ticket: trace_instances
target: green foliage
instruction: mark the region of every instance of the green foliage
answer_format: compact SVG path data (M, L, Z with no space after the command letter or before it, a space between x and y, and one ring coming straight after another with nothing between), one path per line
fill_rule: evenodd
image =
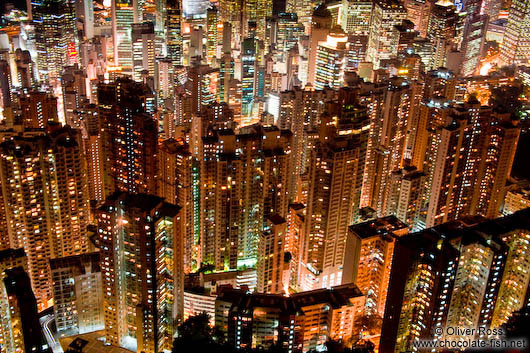
M213 264L205 263L201 263L201 265L198 271L198 272L203 273L210 273L214 271L215 270L215 266Z
M512 86L504 86L493 88L491 91L491 95L489 103L495 110L501 113L510 113L513 119L517 119L520 118L520 111L522 106L522 102L518 99L522 96L522 87L514 85Z

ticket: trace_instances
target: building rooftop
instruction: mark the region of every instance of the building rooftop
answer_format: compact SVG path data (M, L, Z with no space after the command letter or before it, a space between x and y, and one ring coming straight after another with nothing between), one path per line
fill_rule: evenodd
M92 253L86 253L78 255L75 255L58 258L50 259L50 267L52 270L57 269L68 267L75 267L80 274L86 274L86 266L90 264L91 272L100 272L100 256L99 252L94 252Z
M8 248L10 249L1 250L0 253L0 262L5 260L9 258L15 258L24 257L26 256L25 252L23 248L14 249Z
M242 289L223 288L219 293L217 299L221 301L232 303L232 311L245 311L258 307L273 308L277 308L288 314L294 314L298 312L303 312L304 307L322 304L328 304L334 308L338 308L342 306L349 305L351 299L364 296L355 284L351 283L326 289L320 289L292 294L291 296L285 296L277 294L251 293Z
M377 235L392 234L395 232L407 230L408 226L397 218L396 216L388 216L384 217L378 218L361 223L353 225L349 227L350 232L354 233L361 238L366 238Z
M104 340L104 331L98 331L89 333L62 338L60 340L61 346L65 352L72 353L131 353L132 351L119 347L105 345Z
M121 201L125 207L141 209L148 212L158 207L161 213L165 216L173 217L177 215L181 207L164 202L163 198L157 196L145 194L135 194L124 192L120 192L118 191L108 197L106 202L101 208L104 210L113 205L115 201Z
M274 213L276 214L269 215L268 218L268 219L271 223L275 225L279 225L284 223L286 222L285 219L278 214Z

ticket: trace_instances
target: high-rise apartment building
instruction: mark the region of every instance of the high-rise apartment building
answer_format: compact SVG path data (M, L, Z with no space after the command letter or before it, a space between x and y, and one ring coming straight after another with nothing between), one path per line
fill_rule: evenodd
M439 292L455 272L458 251L441 240L441 236L434 230L427 229L423 232L401 237L395 245L394 256L394 262L401 264L392 268L390 282L387 295L388 299L383 322L379 351L414 351L413 341L430 334L430 329L433 324L432 312L435 308L435 301ZM425 328L429 328L427 333Z
M287 233L285 237L284 247L285 259L288 263L285 265L284 272L284 285L288 293L290 288L297 290L300 286L300 277L301 265L302 247L305 241L305 236L304 232L305 226L305 219L304 215L305 207L302 203L293 203L289 205L289 211L287 217Z
M27 272L28 267L26 254L22 248L16 249L8 248L0 251L0 287L2 290L0 293L0 311L1 315L0 324L0 344L5 350L14 351L23 349L23 338L20 331L20 325L13 324L10 311L10 304L9 299L4 291L5 287L3 282L10 270L17 268Z
M436 332L446 332L447 327L462 328L499 328L513 312L523 307L527 293L529 257L524 250L528 245L529 213L527 209L506 217L488 221L481 217L468 217L401 237L396 243L394 262L401 264L392 268L388 298L383 325L380 351L418 351L413 342L419 339L448 340L452 341L473 338L462 330L448 337Z
M100 254L96 252L51 259L50 264L54 303L54 314L57 331L62 335L75 335L104 329L104 312L102 282L100 266Z
M199 248L199 226L197 218L199 211L199 207L196 197L199 187L197 173L193 172L198 168L197 163L192 157L189 145L181 139L177 140L173 139L166 139L160 143L158 154L157 194L168 202L179 206L182 229L181 233L184 239L184 268L186 272L190 272L199 268L198 258Z
M99 203L104 201L105 197L109 195L113 192L113 184L110 178L110 168L110 164L105 160L106 156L103 137L105 136L102 130L103 124L99 117L99 110L97 105L93 104L84 105L77 113L82 119L83 123L85 155L87 162L87 170L89 195L89 199Z
M18 136L1 143L2 159L0 166L3 199L11 248L24 248L28 258L28 270L40 311L53 304L50 273L47 261L51 258L66 256L82 253L87 249L86 229L89 219L88 194L85 163L79 133L66 127L46 134L42 133L35 135L30 134Z
M2 280L0 284L0 310L2 313L2 319L8 320L10 325L1 327L1 339L3 342L2 348L9 352L35 352L39 353L47 351L47 347L41 330L37 308L37 301L31 289L30 279L23 267L14 267L16 268L6 269L1 276Z
M52 94L40 91L31 91L26 94L21 96L19 99L19 103L21 107L21 115L22 123L25 128L32 129L32 128L41 129L46 128L49 122L58 122L57 102L57 98L52 95Z
M341 283L347 236L347 227L353 223L359 207L364 165L364 151L366 147L368 118L365 110L352 104L344 106L343 110L335 117L325 113L321 117L320 133L311 153L308 178L309 188L307 206L305 237L302 260L309 271L306 276L316 275L313 281L313 288L327 288Z
M489 286L490 271L494 273L494 257L504 255L503 252L502 244L496 243L496 239L490 239L490 244L480 238L476 239L459 239L460 244L460 256L458 261L451 293L450 298L443 293L444 303L448 303L448 307L441 309L439 307L435 315L436 319L441 318L443 320L436 320L436 325L444 325L445 320L445 328L452 327L478 327L480 317L483 313L485 294ZM456 334L444 336L438 335L451 341L474 337L474 334Z
M305 172L308 166L307 162L310 152L310 146L308 142L308 132L318 128L319 120L319 116L324 112L325 106L321 103L335 98L335 93L332 89L318 90L314 90L309 87L302 89L294 86L293 90L280 92L279 97L279 114L277 124L281 129L286 129L291 131L293 135L291 147L292 149L292 171L290 177L290 193L294 195L299 176Z
M520 210L530 207L530 190L526 187L519 187L516 185L507 187L507 190L502 209L502 215L508 215Z
M289 198L288 178L290 174L290 132L281 130L276 127L263 127L257 124L243 128L237 136L232 130L222 129L202 138L203 150L200 167L201 233L201 261L215 266L217 270L234 269L240 266L252 267L256 264L259 238L263 231L268 216L274 214L287 217Z
M530 281L530 254L528 250L530 242L530 233L526 226L503 234L503 241L508 245L509 250L504 269L502 280L499 281L500 285L498 291L496 304L491 312L491 316L484 318L488 321L479 323L486 326L489 322L491 328L497 328L506 323L514 312L524 307L525 300L528 294L528 290Z
M192 112L195 113L200 113L202 109L210 105L216 101L218 92L219 70L211 67L207 65L203 65L198 62L194 62L188 69L188 73L187 77L188 79L187 83L191 92Z
M242 116L248 116L252 114L254 99L256 95L258 60L258 43L256 39L248 37L242 43L241 72L241 103L242 107L241 110Z
M482 146L482 153L480 157L481 164L478 173L478 179L476 179L481 181L476 185L470 210L470 214L479 214L489 218L497 218L500 214L500 207L504 199L506 192L506 182L510 176L513 163L521 130L516 121L512 121L509 114L498 113L493 110L492 115L488 122L485 139Z
M218 295L216 302L216 327L220 332L224 332L229 343L240 349L251 348L268 345L277 345L289 353L297 353L311 351L323 346L327 340L340 340L347 341L354 338L354 326L364 303L364 296L354 284L347 284L327 289L322 289L294 294L288 297L274 294L250 293L243 290L223 289Z
M420 216L418 226L431 226L453 220L467 214L478 214L490 218L497 218L505 193L506 181L509 176L520 131L515 122L507 115L498 113L480 105L477 101L470 101L447 116L429 134L423 171L426 175L423 199L427 207L426 214Z
M64 71L61 77L61 82L63 98L64 118L65 123L74 128L79 129L81 128L82 124L80 120L80 114L77 114L77 110L85 103L90 95L90 91L87 88L87 76L84 71L85 70L80 69L78 65L64 67ZM53 109L57 110L57 102L54 98L50 105L55 103Z
M10 68L8 61L4 60L0 60L0 108L7 111L12 104L11 97L12 82Z
M388 216L350 226L348 231L347 250L344 266L343 283L355 283L361 292L365 294L365 304L361 314L365 321L372 324L359 325L357 334L365 336L377 347L379 343L381 323L384 315L388 289L393 261L395 243L398 238L408 233L408 226L394 216Z
M409 132L410 122L415 115L418 108L417 95L418 85L398 77L376 84L368 84L361 88L362 99L367 106L370 119L369 136L364 174L362 205L368 205L378 211L379 215L384 215L389 205L392 184L391 181L392 173L406 166L406 160L411 158L407 155L408 140L411 136Z
M104 183L109 186L111 191L115 189L136 193L156 193L156 162L155 157L158 143L157 138L158 128L157 123L149 113L149 102L151 98L151 92L146 85L135 82L128 78L120 78L112 83L98 85L98 108L99 118L102 124L103 156Z
M35 64L32 60L30 52L27 50L21 50L20 48L15 51L15 63L17 76L17 80L21 87L28 88L32 87L36 80L35 73L36 69Z
M284 261L284 249L287 232L287 224L285 219L276 214L268 216L262 235L261 233L258 240L257 263L256 262L257 273L257 291L261 293L282 293L285 289L283 274L283 270L285 266Z
M102 276L105 329L105 337L109 343L148 353L171 350L176 323L182 317L183 303L183 242L180 223L179 207L170 204L155 196L118 192L109 197L97 213L99 242L101 242L100 263Z

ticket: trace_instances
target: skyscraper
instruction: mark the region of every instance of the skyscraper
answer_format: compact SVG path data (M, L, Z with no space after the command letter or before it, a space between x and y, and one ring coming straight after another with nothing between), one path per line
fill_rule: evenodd
M152 353L171 349L176 322L182 317L183 303L183 242L180 223L179 207L166 203L159 197L142 194L133 194L118 192L109 197L97 213L99 239L102 245L100 266L101 266L103 290L103 304L105 308L105 336L107 342L134 350Z
M309 189L307 207L305 237L302 260L306 268L313 274L317 274L314 280L313 288L327 288L342 283L342 268L344 263L345 249L347 234L347 227L353 223L355 215L359 208L362 174L364 166L364 157L361 152L365 146L367 136L362 132L367 120L366 111L356 108L352 105L346 105L345 110L335 117L328 114L321 115L321 123L320 134L311 153L309 169Z
M338 89L344 80L345 56L348 37L340 27L335 27L329 33L325 42L319 42L317 49L316 56L315 78L314 85L316 89L321 90L326 87Z
M28 270L40 311L52 305L51 281L47 259L83 253L87 248L87 238L86 229L89 219L88 194L85 163L82 152L80 137L77 132L65 127L49 134L23 135L6 141L1 144L2 160L0 167L3 200L4 204L11 247L16 248L24 248L28 258Z
M530 205L530 169L525 164L525 134L530 125L530 61L525 59L528 5L517 0L18 0L28 3L28 20L17 5L2 6L0 18L0 351L4 351L21 314L8 312L18 304L6 296L2 270L20 266L29 274L30 286L21 278L22 286L32 287L47 340L55 327L67 350L121 350L142 353L167 353L185 349L186 329L204 309L210 316L211 348L222 342L241 350L278 348L288 353L334 350L329 340L338 341L348 352L414 353L417 341L460 341L477 338L467 334L435 335L434 328L497 328L530 313L530 211L517 212Z
M199 248L199 225L196 219L199 211L199 206L193 196L198 193L196 189L200 187L193 172L196 168L196 163L192 156L189 145L181 139L177 140L173 139L166 139L160 143L157 159L158 159L157 194L168 202L179 206L182 228L181 233L184 240L184 268L186 272L190 272L199 268L198 258Z
M450 46L453 42L456 29L456 19L457 19L455 6L450 2L439 1L433 6L428 25L428 31L427 36L433 44L433 49L432 60L430 66L433 69L437 69L440 67L445 67L447 54L450 49Z
M388 216L350 226L348 231L347 250L345 257L343 283L356 283L361 292L366 293L365 303L360 321L368 324L358 325L359 332L354 333L368 337L377 347L379 342L381 322L384 315L391 270L392 269L395 244L401 236L406 235L408 231L408 226L394 216Z
M206 12L209 6L209 1L207 0L180 0L178 1L182 1L183 15L184 16L189 17L206 14Z
M527 1L515 0L511 2L511 5L509 11L508 21L503 39L503 42L501 46L500 61L502 65L510 65L514 64L519 65L528 65L530 62L530 40L527 34L530 30L530 5Z
M63 67L69 64L70 53L77 51L76 26L74 2L67 0L43 0L32 4L32 13L36 36L35 41L37 56L37 63L40 79L44 81L58 79L62 73Z
M316 69L317 51L319 43L326 40L331 29L332 21L331 14L324 4L314 10L311 18L311 22L310 43L308 57L308 67L307 82L314 85L315 79Z
M64 335L72 335L104 329L104 314L102 282L99 253L95 252L58 258L50 260L50 266L53 290L55 320L57 331Z
M217 270L234 269L240 266L253 267L257 262L258 240L264 229L268 216L276 213L285 218L287 214L289 201L288 178L290 170L290 132L281 130L276 127L263 127L259 125L246 126L237 136L232 130L219 130L208 136L202 137L203 153L200 172L201 182L201 262L214 265Z
M428 227L455 219L467 214L477 214L492 218L498 215L504 192L507 170L511 168L519 133L519 129L510 118L480 107L477 101L469 101L462 109L453 111L448 120L435 127L430 134L424 167L424 171L426 175L423 199L427 207L426 214L417 215L425 221L424 225ZM494 167L500 162L498 169ZM417 220L422 225L423 220Z
M112 21L114 57L114 64L120 68L121 72L131 74L133 70L132 33L132 24L138 21L137 17L138 5L137 0L112 0Z
M302 25L298 22L298 18L295 13L280 13L276 20L276 48L279 54L284 58L287 56L287 52L293 48L297 46L300 36L304 33L304 29Z
M287 226L285 219L276 214L268 216L263 232L259 236L257 250L257 261L256 265L257 271L257 291L263 293L282 293L285 288L283 281L283 272L285 265L283 252L286 238Z
M350 0L346 2L344 9L346 13L343 15L342 26L343 30L348 34L359 36L368 36L370 32L371 15L373 6L373 1L354 0Z
M109 185L111 190L116 189L136 193L155 193L156 189L155 175L156 171L156 162L153 157L156 153L157 147L157 123L148 112L151 93L147 86L133 81L128 78L119 78L114 83L103 84L98 87L98 104L99 118L102 122L103 156L105 184Z
M414 23L414 30L418 32L421 37L426 37L428 30L428 26L431 13L432 4L430 1L420 0L404 0L404 6L407 11L407 18Z
M183 50L182 27L182 4L181 0L168 0L166 4L167 19L166 20L166 35L167 55L174 64L175 65L181 65L183 58Z
M11 78L10 67L7 61L1 59L0 64L0 107L2 110L6 110L12 105L11 98Z
M254 98L256 94L256 83L257 75L256 77L258 60L257 56L258 44L255 38L247 38L242 42L241 77L241 94L242 116L248 116L252 114L254 102Z
M462 61L461 74L464 76L470 76L476 74L479 67L480 59L483 53L487 27L489 19L487 15L482 15L479 13L470 13L467 14L465 22L461 52L462 52Z
M135 81L142 81L142 77L144 69L149 77L154 77L155 71L155 35L153 23L147 22L142 23L134 23L132 26L132 33L133 77Z
M249 28L252 21L256 27L256 39L264 41L265 38L266 19L272 17L273 4L273 0L243 0L242 3L242 28L243 26L242 36L246 37L251 35Z
M370 33L367 52L367 61L371 61L374 65L374 69L379 69L381 59L389 59L397 54L398 37L395 34L394 26L399 25L407 16L407 11L400 2L393 0L381 0L374 3L370 27Z
M34 128L36 129L41 128L41 129L46 128L49 122L58 122L57 99L51 94L40 91L31 91L21 97L20 96L21 115L22 123L24 127L29 129Z
M2 276L0 303L0 309L2 312L2 317L9 319L11 326L1 332L4 339L3 346L7 351L18 352L46 352L46 347L40 326L36 300L31 289L29 277L22 267L16 267L11 269L7 269Z
M218 31L222 31L222 25L218 28L219 13L216 7L212 7L207 10L207 25L206 27L207 31L206 38L207 36L206 47L206 56L208 64L211 64L215 62L217 58L217 53L218 39L219 35Z
M312 13L314 9L314 3L310 0L287 0L285 4L285 11L288 13L296 13L300 23L302 23L305 29L306 34L310 30L311 26L312 17Z

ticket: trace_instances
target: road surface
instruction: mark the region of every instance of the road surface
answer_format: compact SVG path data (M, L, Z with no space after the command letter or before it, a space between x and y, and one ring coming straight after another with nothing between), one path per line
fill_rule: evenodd
M40 323L47 342L53 353L64 353L64 352L59 342L56 340L50 327L51 324L54 320L54 316L53 314L49 314L40 318Z

